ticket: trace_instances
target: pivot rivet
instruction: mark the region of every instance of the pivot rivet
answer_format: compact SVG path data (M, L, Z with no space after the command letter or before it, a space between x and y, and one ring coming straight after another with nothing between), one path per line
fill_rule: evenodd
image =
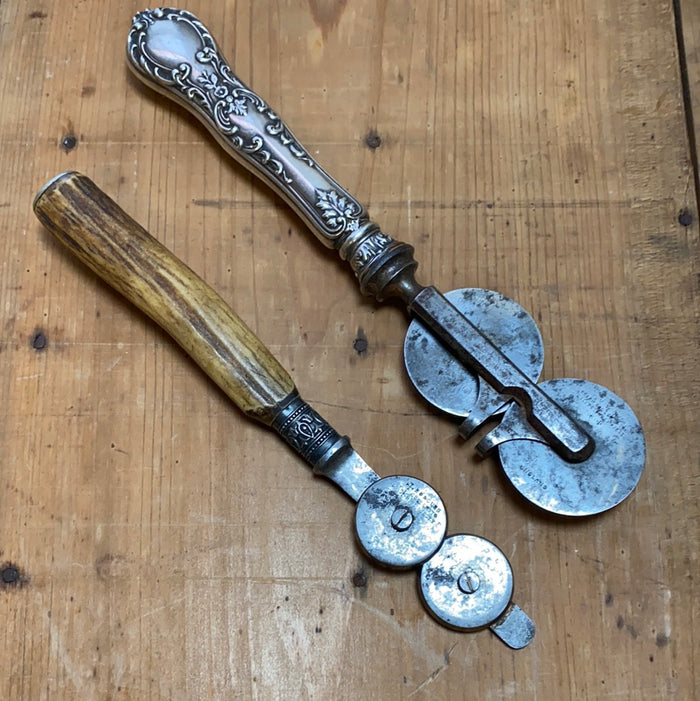
M400 506L395 509L390 520L392 526L396 531L403 532L410 528L414 520L413 514L409 508L404 506Z
M465 594L471 594L477 591L481 583L479 576L473 570L469 569L460 575L457 581L458 588Z

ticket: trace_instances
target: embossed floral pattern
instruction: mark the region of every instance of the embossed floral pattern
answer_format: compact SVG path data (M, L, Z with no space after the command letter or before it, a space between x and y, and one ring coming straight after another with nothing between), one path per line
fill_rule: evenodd
M233 114L237 116L246 116L248 111L248 107L245 99L236 94L235 88L232 91L226 81L222 81L217 73L209 73L205 72L199 77L198 81L204 89L213 93L215 99L222 100L225 104L225 111L229 114Z
M316 189L316 205L320 210L323 217L329 227L333 230L356 231L359 225L359 218L361 211L357 203L344 195L340 195L336 190L322 190Z

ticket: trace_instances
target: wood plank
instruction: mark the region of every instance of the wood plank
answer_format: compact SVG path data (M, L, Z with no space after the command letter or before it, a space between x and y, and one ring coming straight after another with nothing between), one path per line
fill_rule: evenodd
M197 0L187 5L211 27L239 75L271 103L328 171L361 199L386 232L415 246L421 280L445 290L468 285L496 289L530 309L542 332L546 351L545 377L581 376L611 388L633 407L646 430L647 469L636 492L612 512L582 521L555 520L528 507L505 481L495 460L478 460L471 442L456 441L454 426L420 399L401 368L405 314L360 297L354 278L333 253L322 249L285 205L233 163L191 118L140 86L125 68L124 43L137 2L0 2L0 141L6 169L0 188L1 267L0 436L3 442L0 523L0 567L13 582L0 585L0 615L5 622L0 657L0 689L5 698L355 698L687 699L696 697L697 558L698 224L678 222L681 209L697 211L683 109L672 4L603 0L540 3L524 8L509 2L375 3L369 0L232 3ZM273 434L243 417L171 341L55 244L30 212L32 196L47 179L68 168L83 171L219 291L292 373L301 391L381 474L411 473L433 484L445 498L451 531L483 534L502 548L514 567L516 600L537 623L537 638L527 649L513 653L487 631L466 635L443 629L424 612L413 577L372 567L353 542L351 501L311 473Z

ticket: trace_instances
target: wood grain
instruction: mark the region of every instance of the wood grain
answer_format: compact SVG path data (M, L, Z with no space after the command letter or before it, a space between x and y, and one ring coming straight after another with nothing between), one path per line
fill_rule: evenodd
M0 1L0 143L6 168L0 189L1 258L0 433L4 446L0 487L0 573L12 581L0 584L0 691L9 699L391 698L430 699L688 699L696 697L698 505L698 211L683 99L672 1L584 0L520 3L293 0L245 2L193 0L187 6L210 26L239 76L271 104L329 173L360 199L385 231L415 246L420 279L445 291L466 285L496 289L520 302L538 321L546 348L545 378L582 377L609 387L634 407L646 431L649 462L637 491L614 511L586 521L558 521L528 508L507 485L495 460L483 460L413 391L401 365L406 315L361 297L351 274L309 234L288 207L222 154L209 135L184 112L143 88L128 72L123 53L132 14L144 6L130 0L67 2ZM51 177L70 168L83 172L215 288L290 371L302 393L382 475L407 472L433 484L446 500L450 531L483 534L504 550L515 570L515 599L537 623L537 637L529 648L513 653L487 631L466 636L441 628L421 609L413 576L377 570L363 559L352 535L352 505L266 430L245 418L164 333L62 251L31 213L32 196Z
M54 178L41 188L33 203L34 212L45 227L72 253L103 280L151 318L179 344L183 349L246 415L270 426L284 403L295 391L293 381L271 353L212 288L137 223L89 178L74 171L69 171Z

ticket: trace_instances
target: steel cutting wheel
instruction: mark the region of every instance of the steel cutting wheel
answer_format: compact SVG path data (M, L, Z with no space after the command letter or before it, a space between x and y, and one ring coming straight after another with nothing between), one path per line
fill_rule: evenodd
M626 403L609 390L599 385L581 379L556 379L543 382L541 386L593 439L595 447L590 457L579 463L568 462L559 456L546 444L528 437L506 440L498 445L499 456L505 473L512 484L530 502L551 513L567 516L588 516L611 509L625 499L635 488L641 476L645 461L645 442L641 426L634 413ZM522 409L514 403L508 409L501 422L503 427L522 425Z
M409 326L404 345L404 360L409 377L420 394L433 405L449 414L460 417L468 416L476 404L481 390L492 388L479 380L478 376L454 357L417 318ZM544 354L542 338L532 317L516 302L494 291L477 288L464 288L448 292L444 295L452 305L475 326L535 383L543 367ZM506 401L491 390L494 397L493 412L497 411Z

